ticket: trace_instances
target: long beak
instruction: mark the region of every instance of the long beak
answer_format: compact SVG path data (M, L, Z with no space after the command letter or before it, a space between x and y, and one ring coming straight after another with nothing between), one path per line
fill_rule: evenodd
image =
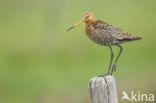
M85 21L84 20L83 18L82 20L78 22L73 26L66 31L68 31L81 24Z

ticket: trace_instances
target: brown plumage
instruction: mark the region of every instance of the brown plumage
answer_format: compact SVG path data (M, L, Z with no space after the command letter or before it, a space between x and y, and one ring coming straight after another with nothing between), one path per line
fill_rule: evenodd
M87 29L86 27L86 33L91 40L98 44L106 46L114 45L123 43L124 42L128 42L141 39L140 37L136 37L132 35L129 33L125 32L122 30L114 26L113 25L100 20L96 20L96 21L89 25Z
M70 28L69 27L68 31L84 22L85 22L85 31L88 37L94 42L100 45L104 46L108 46L110 48L111 54L111 58L109 68L107 74L114 74L113 73L113 71L116 70L116 64L119 57L122 51L122 46L118 45L125 42L128 42L143 39L139 37L136 37L132 35L129 33L125 32L119 28L113 25L103 21L99 20L95 20L93 14L89 12L87 13L85 13L81 21L80 21ZM112 61L114 56L113 51L111 46L113 46L111 45L118 46L120 49L120 51L113 65L111 73L110 73L110 69L112 64Z

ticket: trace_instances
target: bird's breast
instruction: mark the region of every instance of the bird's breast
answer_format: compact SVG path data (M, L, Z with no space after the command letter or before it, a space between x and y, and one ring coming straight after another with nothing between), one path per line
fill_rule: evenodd
M95 30L93 29L95 28L91 25L86 25L85 30L85 32L88 36L91 35L91 31Z

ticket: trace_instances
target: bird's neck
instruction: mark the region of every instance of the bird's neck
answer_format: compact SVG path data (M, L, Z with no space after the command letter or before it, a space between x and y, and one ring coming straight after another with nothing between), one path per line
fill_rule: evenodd
M85 24L85 32L88 33L88 27L96 21L94 20L89 20L91 21L86 21Z

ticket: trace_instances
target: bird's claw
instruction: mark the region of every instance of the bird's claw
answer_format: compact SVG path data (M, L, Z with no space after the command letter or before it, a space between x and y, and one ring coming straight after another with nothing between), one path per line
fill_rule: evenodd
M97 77L104 77L108 75L111 75L107 73L108 74L104 74Z

